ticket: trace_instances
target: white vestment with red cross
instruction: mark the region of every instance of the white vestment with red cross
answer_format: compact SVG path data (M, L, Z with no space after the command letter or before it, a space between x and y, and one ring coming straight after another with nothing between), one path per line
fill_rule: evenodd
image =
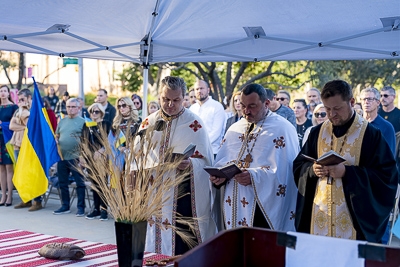
M196 115L187 109L183 109L177 116L173 116L169 118L161 114L161 110L152 114L143 121L140 130L143 130L161 120L165 121L165 128L161 131L154 131L152 143L157 142L157 144L152 151L143 151L149 154L152 160L147 161L147 167L155 166L164 160L162 154L169 148L173 148L173 153L182 153L188 145L192 144L196 145L195 153L190 159L190 178L191 192L186 192L191 194L191 205L193 217L201 219L195 221L195 226L194 233L199 242L203 242L215 234L216 227L214 222L211 217L211 192L209 186L209 175L202 169L206 166L211 166L213 162L213 151L205 128L201 119ZM176 235L169 226L176 224L176 217L172 214L171 210L176 210L176 203L178 195L177 188L163 198L169 198L162 211L164 217L160 218L149 218L148 221L145 251L171 256L175 254L175 241ZM131 168L135 169L134 163ZM154 222L158 220L158 225Z
M263 123L259 121L254 128L249 130L249 122L243 118L231 126L225 136L218 154L217 154L215 166L219 167L235 161L239 167L244 168L250 163L246 169L250 174L252 184L247 186L240 185L235 179L231 179L220 190L221 198L214 197L213 211L217 211L222 207L223 217L226 229L253 225L254 214L257 202L271 229L283 231L294 231L294 214L296 206L297 189L293 177L293 162L299 151L299 147L296 129L284 118L271 112L270 111ZM213 213L216 220L221 217ZM217 191L213 190L214 196ZM261 123L262 127L259 133Z

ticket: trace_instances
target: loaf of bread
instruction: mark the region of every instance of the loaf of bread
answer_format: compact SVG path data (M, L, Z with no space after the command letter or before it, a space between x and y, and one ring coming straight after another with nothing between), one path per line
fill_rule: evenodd
M64 243L49 243L45 245L38 251L39 255L49 259L68 260L78 260L84 257L85 255L85 251L81 248L75 245L68 244Z

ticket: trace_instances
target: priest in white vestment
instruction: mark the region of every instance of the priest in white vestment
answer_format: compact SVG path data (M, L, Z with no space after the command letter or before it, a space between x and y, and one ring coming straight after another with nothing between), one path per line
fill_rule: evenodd
M162 80L160 97L161 109L147 117L142 123L139 130L143 130L158 123L162 122L163 126L160 131L154 131L152 143L158 143L151 153L155 164L163 163L165 154L168 148L173 148L173 153L182 153L188 145L193 144L197 146L194 155L180 164L177 170L189 170L190 179L179 187L189 194L178 199L178 187L173 190L170 195L163 198L171 197L163 209L163 218L149 218L148 221L145 251L171 256L185 253L189 248L176 233L169 226L181 226L176 224L176 216L170 211L173 210L184 216L201 219L195 221L195 230L193 234L197 243L201 243L208 238L214 235L216 227L211 217L211 192L209 186L208 174L204 171L203 167L212 165L213 159L213 151L205 128L201 119L189 110L184 108L182 104L186 90L186 84L182 78L168 76Z
M294 224L297 190L293 177L293 161L299 152L299 148L296 130L286 119L268 110L269 101L266 97L266 91L260 84L250 84L243 88L241 95L241 102L244 118L232 125L227 132L222 142L221 147L217 155L215 166L219 167L234 162L244 171L234 176L230 181L220 177L211 176L213 196L213 216L218 226L218 230L240 227L261 227L283 231L294 231Z

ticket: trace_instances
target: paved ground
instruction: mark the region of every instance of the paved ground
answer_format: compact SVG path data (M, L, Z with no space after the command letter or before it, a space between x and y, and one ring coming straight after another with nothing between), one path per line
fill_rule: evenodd
M83 217L76 217L75 214L77 212L76 203L76 199L71 207L71 214L55 215L52 212L60 207L60 203L59 199L52 199L50 198L45 208L41 210L33 212L28 212L27 208L23 209L14 209L14 207L0 207L0 231L12 229L17 229L52 235L60 236L89 241L98 242L109 244L116 244L114 228L114 221L111 217L108 221L90 220L86 219ZM14 190L13 198L13 204L16 205L21 201L16 190ZM400 247L400 240L394 237L391 246ZM91 211L87 207L86 212ZM51 195L56 197L56 195Z
M116 244L114 228L114 219L109 219L108 221L90 220L84 218L86 217L76 217L75 215L77 211L76 204L76 199L71 207L71 214L53 215L53 211L61 207L60 200L54 199L49 199L45 208L41 210L33 212L28 212L28 208L20 209L14 209L14 205L15 205L21 202L16 190L14 190L13 199L13 206L10 207L0 206L0 231L11 229L17 229L71 238L89 241L98 242L109 244ZM87 207L86 212L91 211Z

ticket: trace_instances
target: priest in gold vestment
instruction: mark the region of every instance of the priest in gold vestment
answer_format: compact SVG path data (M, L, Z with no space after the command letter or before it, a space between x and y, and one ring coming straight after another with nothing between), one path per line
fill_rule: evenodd
M366 240L370 242L380 242L385 231L391 210L393 206L398 182L398 175L394 159L389 146L379 130L371 125L354 111L353 106L355 101L349 84L340 80L336 80L327 83L322 90L321 95L329 120L324 123L313 128L304 146L294 162L294 175L298 190L296 213L296 231L347 239L360 240ZM331 150L335 151L347 160L343 163L329 166L323 166L306 160L300 154L304 154L314 158L318 158Z

